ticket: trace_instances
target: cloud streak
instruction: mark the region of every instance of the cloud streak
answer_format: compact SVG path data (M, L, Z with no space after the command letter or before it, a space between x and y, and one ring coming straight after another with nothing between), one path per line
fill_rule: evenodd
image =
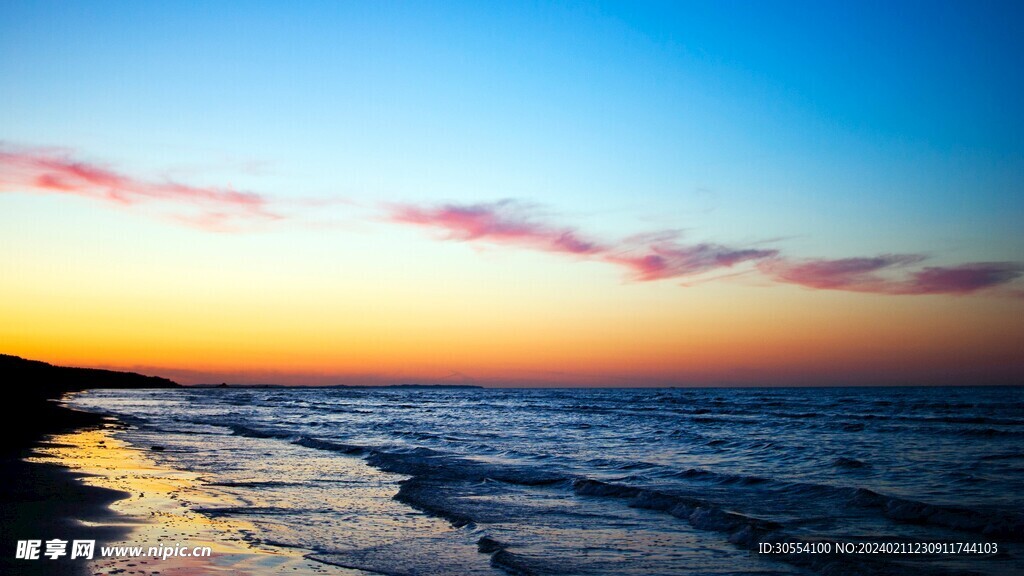
M929 266L917 269L908 269L926 259L920 255L884 255L871 258L824 259L795 261L779 259L762 262L758 268L777 281L811 288L898 295L914 295L943 294L964 295L1009 284L1024 274L1024 265L1011 262L987 262L969 263L951 266Z
M540 222L533 216L531 207L507 199L496 203L463 205L447 204L430 207L401 204L388 207L388 219L397 223L436 228L445 232L447 239L466 241L487 241L492 243L517 245L545 251L583 256L589 256L606 252L608 248L594 241L582 237L576 230L566 227L556 227Z
M981 262L948 267L928 267L913 273L909 282L904 283L896 293L905 294L966 294L1010 283L1024 274L1024 264L1010 262Z
M663 232L639 236L615 242L597 240L572 227L551 224L539 217L532 206L506 200L494 203L419 205L405 204L387 206L387 219L391 222L441 231L443 239L465 242L484 242L550 252L585 260L599 261L622 267L636 282L688 277L747 264L775 282L822 290L836 290L889 295L968 294L1003 287L1024 275L1024 265L1011 262L980 262L946 266L920 266L928 257L915 254L894 254L836 259L794 259L775 249L736 247L713 243L682 243L677 232Z
M103 165L78 159L68 150L49 148L16 148L0 145L0 191L32 190L37 192L76 195L128 207L154 203L173 210L168 216L183 223L213 231L235 230L240 225L276 220L283 218L270 210L268 198L255 193L237 191L229 187L195 186L169 180L149 180L137 178ZM183 208L187 209L185 214L173 212Z
M791 257L780 250L705 242L688 244L677 231L665 231L616 240L599 238L571 226L552 223L535 205L509 200L488 203L392 204L381 207L385 222L434 230L445 240L510 246L617 266L633 281L645 282L672 279L688 279L686 285L708 280L708 273L729 270L728 276L759 274L777 283L794 285L817 290L832 290L891 295L966 295L985 291L1023 298L1024 290L1012 285L1024 275L1024 264L1013 262L972 262L943 266L925 266L927 256L916 254L893 254L833 259L803 259ZM244 230L287 219L300 226L316 226L302 211L341 204L354 206L350 200L339 198L272 201L270 197L227 187L189 185L172 179L149 179L136 177L103 164L82 160L66 149L13 147L0 142L0 192L19 191L80 196L123 207L154 207L160 217L205 231L228 232ZM284 215L278 210L285 206L299 207L298 214Z
M773 250L742 248L733 248L719 244L703 243L688 245L682 244L675 240L647 244L639 248L640 255L624 256L608 255L603 258L605 261L623 266L631 271L635 279L642 281L650 281L678 277L690 276L776 256L779 251Z
M878 255L880 256L837 259L820 259L797 261L780 258L767 261L759 265L760 270L777 281L818 289L841 290L864 292L889 292L892 282L881 275L886 271L902 268L919 263L925 259L919 255Z
M778 255L776 250L738 249L711 243L689 244L680 243L676 232L664 232L631 238L617 242L598 241L571 227L553 225L540 219L534 207L509 200L498 202L460 205L446 204L425 207L407 204L391 205L388 209L388 220L397 223L435 229L442 232L443 239L467 242L485 242L553 252L584 259L601 261L625 268L636 281L650 281L698 274Z

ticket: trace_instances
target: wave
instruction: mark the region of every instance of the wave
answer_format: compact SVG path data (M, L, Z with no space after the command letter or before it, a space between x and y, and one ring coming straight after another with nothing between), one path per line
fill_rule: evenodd
M300 437L291 441L293 444L309 448L322 450L336 452L348 455L363 455L368 453L369 449L365 447L356 445L346 444L306 437Z
M959 436L970 436L986 438L1001 437L1024 437L1024 431L1020 430L1008 430L992 428L969 428L963 427L952 430L952 433Z
M400 483L400 488L394 499L409 505L422 511L447 520L455 527L461 527L476 523L476 519L469 515L459 511L455 505L447 499L438 483L420 478L414 477Z
M993 510L983 511L952 506L936 505L898 497L884 495L866 488L858 487L840 487L818 484L782 481L760 477L715 472L702 469L690 469L675 473L675 477L712 482L719 485L740 486L763 486L781 494L787 493L797 497L828 498L851 506L878 510L886 518L897 522L935 526L980 534L1012 541L1024 541L1024 516L1016 512ZM859 468L868 465L858 460L840 457L833 463L844 468Z
M718 416L697 416L689 419L692 422L702 424L717 424L740 425L748 425L755 426L761 424L758 420L722 414Z
M627 471L634 470L645 470L657 468L661 465L642 461L625 461L607 458L595 458L587 461L587 463L596 467Z
M1005 460L1024 459L1024 453L1016 452L1012 453L1008 453L988 455L980 457L980 460Z
M208 482L206 486L224 487L265 488L299 486L305 485L304 482L275 481L271 480L263 481L254 481L234 481Z
M749 539L766 525L758 522L746 523L746 516L734 512L720 513L698 501L632 486L611 484L527 465L485 462L427 448L382 449L299 436L291 431L256 428L238 423L218 423L238 435L256 438L278 438L305 447L363 457L367 463L383 471L412 476L400 486L396 499L463 526L474 520L451 510L422 492L429 483L431 492L441 490L446 481L494 481L523 486L541 486L562 483L571 484L576 494L614 496L629 500L632 507L660 510L719 531L730 531L730 539ZM896 522L936 526L1014 541L1024 541L1024 518L1018 512L984 511L931 504L882 494L863 487L838 487L816 484L782 481L763 477L724 473L694 468L672 473L675 477L749 489L769 488L777 492L806 497L830 497L851 506L878 510L883 517ZM841 468L854 469L866 466L861 461L841 456L832 463ZM643 469L650 467L637 462L632 467ZM746 527L751 529L741 534L731 534Z
M412 476L424 476L473 481L495 480L507 483L530 486L550 484L568 480L566 476L541 470L536 467L493 464L486 463L423 447L388 450L360 445L342 443L299 435L293 431L257 428L237 423L217 423L228 428L236 435L261 439L282 439L303 447L362 457L371 465L384 471Z
M539 570L535 561L523 555L511 552L505 549L498 549L491 554L491 563L512 576L533 576L547 572Z
M833 465L840 468L853 469L860 469L868 467L870 466L868 464L858 459L846 457L838 457L833 460Z
M551 574L552 570L513 572L497 565L492 555L507 548L504 544L484 537L480 537L478 532L467 530L457 530L449 533L424 534L398 539L360 548L320 549L306 556L310 560L376 574L395 576L448 576L454 574L462 576L496 576L500 571L527 576L543 573Z
M859 488L854 491L851 500L854 504L865 507L879 509L885 517L897 521L917 524L938 526L962 531L973 532L1000 539L1024 543L1024 517L1020 513L996 511L981 511L959 507L935 505L897 497L886 496L865 488Z
M755 485L771 481L769 479L757 476L751 476L714 472L703 469L693 468L673 473L672 475L679 478L692 479L705 479L714 481L721 484Z
M1009 401L985 410L911 409L909 400L893 392L891 401L874 402L875 390L854 398L805 393L718 392L666 393L658 402L634 392L495 392L467 394L422 406L419 392L259 391L242 410L218 395L201 396L202 412L187 404L139 403L151 421L138 433L140 447L156 443L155 432L175 435L166 445L198 447L161 457L192 462L212 483L258 505L291 506L290 514L310 512L333 532L304 531L306 519L288 520L281 508L234 508L233 500L202 512L211 515L245 515L274 538L292 540L342 565L391 574L442 574L421 565L439 566L438 556L412 545L396 556L389 536L359 540L360 545L384 546L377 550L348 551L358 543L335 538L333 525L359 520L358 511L326 510L322 497L337 486L320 482L350 482L356 491L374 481L375 495L400 501L385 505L396 526L387 532L409 543L442 533L460 535L447 543L476 559L476 572L522 574L642 573L643 566L661 566L679 572L688 555L673 544L701 540L695 559L723 573L729 554L743 556L762 542L828 539L969 540L1007 541L1009 564L1020 565L1010 542L1021 541L1022 517L1005 487L1024 470L1024 453L1013 444L1024 421L1024 406ZM794 572L774 560L828 574L905 574L935 565L934 559L889 556L857 565L852 558L773 558L761 566L767 571ZM316 457L314 450L359 459L328 469L359 470L363 463L399 476L337 473L291 483L268 473L263 458L281 453L286 459ZM903 463L902 453L933 445L940 434L933 461L908 461L916 486L896 477L875 476ZM619 557L601 546L602 530L632 530L637 542L624 543ZM231 440L239 454L210 453L208 440ZM947 567L975 565L959 558L942 562ZM436 518L426 520L409 506ZM671 541L672 550L657 550ZM274 491L260 499L259 490Z
M538 486L567 481L568 477L564 475L539 469L537 467L495 464L486 463L452 455L425 448L417 448L404 452L393 452L378 450L371 451L365 458L368 463L384 471L414 476L421 476L439 479L478 481L495 480L506 483L527 486Z
M621 486L542 469L536 466L490 463L471 459L423 447L391 450L342 443L301 436L289 431L260 429L237 423L218 423L236 434L249 437L286 439L300 446L363 457L367 463L384 471L411 476L414 480L403 483L396 499L447 519L458 525L469 524L472 519L446 509L420 492L428 481L436 491L444 481L497 481L515 485L532 486L571 483L576 494L613 495L629 499L634 507L662 510L709 527L737 529L746 517L735 513L718 514L694 501L672 513L676 505L690 501L631 486ZM712 482L721 485L753 488L767 486L782 492L794 492L798 495L832 496L853 506L878 510L885 518L898 522L937 526L1015 541L1024 541L1024 519L1019 513L975 510L931 504L882 494L866 488L852 488L783 481L763 477L723 473L694 468L673 473L679 478ZM858 460L840 457L833 462L842 468L858 468L865 465ZM753 534L748 533L735 538L748 538ZM639 470L648 467L638 463ZM690 518L699 509L700 513Z
M233 434L240 436L261 439L287 439L293 437L295 434L291 432L278 430L260 429L250 427L242 424L234 423L207 422L205 423L225 427L231 430Z
M663 512L684 520L696 529L726 534L728 542L742 548L755 551L760 543L782 543L794 541L808 541L806 537L796 538L779 523L726 510L716 504L699 499L654 490L587 479L574 481L573 491L579 495L624 499L630 507ZM832 576L859 575L881 576L894 574L893 563L890 559L879 557L860 557L834 553L830 554L788 554L772 556L777 560ZM923 567L914 570L920 574L947 574L945 570Z
M694 498L675 495L655 490L588 479L577 479L572 484L572 489L576 494L584 496L598 496L625 499L630 507L660 511L687 521L697 529L728 533L728 539L731 543L750 548L768 534L782 528L777 523L727 511L712 503Z

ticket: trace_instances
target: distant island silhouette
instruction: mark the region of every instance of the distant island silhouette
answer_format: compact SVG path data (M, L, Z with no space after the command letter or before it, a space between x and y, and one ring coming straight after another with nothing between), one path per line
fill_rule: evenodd
M220 389L229 388L286 388L319 389L413 389L482 389L484 386L460 384L413 384L353 385L344 384L326 385L293 385L271 384L236 384L221 383L217 384L199 384L187 386L191 388L216 388Z

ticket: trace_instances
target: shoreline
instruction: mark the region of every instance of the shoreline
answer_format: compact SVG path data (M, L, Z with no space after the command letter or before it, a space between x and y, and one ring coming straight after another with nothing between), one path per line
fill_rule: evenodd
M0 500L0 574L77 576L112 574L187 576L216 572L238 576L282 573L303 575L324 573L363 574L334 568L306 557L315 551L263 546L250 528L202 514L199 506L188 506L179 498L186 493L213 508L227 504L246 505L207 487L196 474L156 464L147 454L148 446L133 446L116 433L129 427L107 413L80 411L68 405L71 395L95 389L179 388L175 382L163 378L107 370L66 367L0 354L0 372L8 381L18 383L0 407L0 417L21 423L0 436L0 472L4 479ZM156 557L101 556L103 546L138 546L148 551L150 544L210 546L213 557ZM73 540L95 541L93 559L70 558ZM41 540L37 559L16 559L18 541ZM65 554L55 559L46 558L46 540L66 541Z
M37 451L55 445L49 438L56 435L98 429L110 421L104 416L74 410L59 403L58 399L46 398L35 402L23 402L17 408L28 425L17 429L4 439L0 467L5 480L5 487L0 498L0 539L4 548L0 558L0 572L32 575L57 574L80 576L88 573L86 563L65 557L56 559L20 560L15 558L17 540L46 540L56 538L70 541L76 539L96 539L97 546L123 537L129 530L109 523L116 516L110 509L111 504L129 496L125 492L89 485L82 481L83 475L62 464L29 461ZM29 417L23 415L27 409Z
M172 576L190 576L217 571L239 576L273 574L319 574L328 571L322 564L305 558L311 551L267 546L260 543L254 526L243 521L202 514L201 509L243 507L247 504L210 488L197 473L166 467L150 458L146 448L130 444L117 433L117 428L108 426L72 432L54 437L54 442L40 447L29 461L45 465L51 462L72 468L83 485L124 495L109 504L110 515L89 525L122 530L119 534L105 543L112 547L139 548L139 553L103 556L98 543L95 559L80 563L91 574L122 574ZM149 550L169 550L176 547L188 549L190 556L154 557ZM209 547L209 556L192 555L193 549Z
M78 576L129 574L136 576L192 576L216 571L237 576L275 574L360 574L305 557L314 551L263 546L254 535L255 528L241 522L209 517L194 510L197 501L210 508L246 505L209 489L197 474L161 466L147 456L145 447L131 445L115 433L126 426L110 416L76 410L66 405L67 394L59 400L51 399L35 407L32 429L22 430L22 441L32 435L29 442L19 447L8 437L0 464L5 479L0 518L0 538L5 548L0 559L0 574ZM46 539L68 540L67 552L73 540L96 540L93 560L71 559L69 554L52 561L44 556ZM211 556L155 558L148 555L150 547L178 545L210 547ZM38 560L15 559L17 540L43 540ZM101 547L141 547L144 556L102 556Z
M1020 436L1019 395L989 392L957 396L895 393L883 401L843 392L822 399L812 394L675 394L661 411L633 408L653 401L648 396L595 394L584 401L550 393L537 409L518 412L546 426L555 407L563 430L579 430L580 458L562 448L563 435L524 438L530 450L505 459L488 451L510 447L498 439L517 395L494 399L464 392L453 396L383 395L282 392L211 394L176 391L75 389L56 400L43 397L42 387L28 386L39 402L4 406L8 416L28 423L5 440L4 553L0 574L75 574L135 576L380 574L517 573L642 573L643 567L665 567L664 573L685 573L694 562L738 570L921 573L1019 569L1019 516L1002 504L1013 499L985 486L924 496L916 484L881 486L876 470L916 464L877 443L894 438L908 448L956 446L975 450L974 471L1008 483L1021 456L1014 441ZM842 450L825 449L805 459L823 471L803 474L796 488L778 465L762 475L686 466L721 450L722 437L738 433L733 416L746 408L763 423L759 433L785 432L782 442L834 435L847 440ZM998 542L1001 556L853 558L755 556L752 546L763 537L789 537L805 529L798 522L813 522L813 533L841 540L880 538L939 541L949 537ZM684 423L677 430L694 434L653 444L671 450L693 449L665 465L673 480L652 487L652 480L606 477L655 468L644 451L629 448L609 455L617 460L590 460L590 429L611 430L630 416L625 434L665 438L659 419L648 425L650 412ZM96 539L95 560L14 560L14 539L51 540ZM915 476L942 480L963 470L965 461L952 457L918 465ZM149 548L210 546L211 557L154 557ZM534 457L561 457L586 468L579 473ZM353 439L350 431L384 422L383 432ZM881 418L894 422L903 435L861 423ZM748 461L759 467L772 464L774 448ZM138 547L139 553L101 551L101 546ZM617 432L616 445L627 446L633 437ZM965 496L980 507L975 511L958 503ZM37 531L11 537L13 526ZM820 520L828 510L839 510L836 520ZM792 399L800 399L801 412L793 412Z
M26 461L39 450L53 444L51 438L57 435L96 429L113 424L109 416L75 410L63 404L68 394L92 388L175 388L177 384L167 379L131 373L97 369L63 367L0 353L0 372L6 381L14 383L0 408L0 417L7 421L17 421L20 425L10 427L0 438L0 471L4 478L4 488L0 495L0 573L86 575L85 563L64 557L56 559L20 560L15 558L18 540L93 539L99 544L124 536L126 528L102 525L113 517L110 505L127 496L123 492L85 484L81 474L62 464Z

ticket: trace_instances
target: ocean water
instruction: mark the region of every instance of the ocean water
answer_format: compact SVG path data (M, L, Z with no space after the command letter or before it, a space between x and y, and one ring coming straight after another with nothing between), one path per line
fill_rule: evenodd
M319 562L382 574L1024 574L1024 388L953 388L684 389L287 389L92 390L71 401L76 408L110 413L131 426L118 434L139 448L165 447L150 454L167 466L199 473L206 485L243 504L202 509L203 514L243 518L257 527L251 537L264 545L306 548ZM762 554L759 542L997 543L996 554Z

